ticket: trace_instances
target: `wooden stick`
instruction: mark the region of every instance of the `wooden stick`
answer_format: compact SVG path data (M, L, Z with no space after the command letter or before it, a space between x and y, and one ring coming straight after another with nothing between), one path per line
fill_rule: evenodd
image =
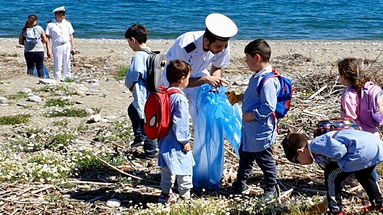
M113 185L114 183L96 182L90 181L83 181L72 180L68 181L65 182L69 183L84 184L89 184L100 185L104 185L108 186L109 185Z
M309 100L312 99L320 93L327 88L328 85L326 84L322 87L316 92L308 98Z
M49 185L47 186L42 188L38 190L32 192L30 193L35 194L43 191L49 189L53 187L55 187L55 185Z
M138 180L143 180L143 178L130 174L125 172L110 164L101 158L99 157L94 153L92 153L94 156L106 165L111 168L122 174ZM147 180L146 179L144 180L149 181L151 180Z

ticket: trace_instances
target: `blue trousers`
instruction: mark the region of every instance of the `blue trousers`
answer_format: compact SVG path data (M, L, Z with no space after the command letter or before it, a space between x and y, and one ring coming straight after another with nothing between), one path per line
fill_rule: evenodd
M240 154L240 159L239 168L237 174L237 183L240 183L241 186L245 186L247 179L251 176L254 160L261 169L264 175L265 190L273 189L272 188L277 185L277 171L275 162L272 156L272 152L271 148L269 148L259 152L248 152L242 151L242 145L239 152Z
M44 58L44 53L43 51L41 52L24 52L25 59L27 64L27 74L32 75L35 68L36 66L36 69L40 78L44 78L43 62Z
M157 149L157 143L155 140L151 140L147 138L145 133L144 126L144 119L140 119L138 112L132 103L128 108L128 114L132 124L134 136L134 141L144 141L144 148L145 154L149 155L152 154L156 153Z

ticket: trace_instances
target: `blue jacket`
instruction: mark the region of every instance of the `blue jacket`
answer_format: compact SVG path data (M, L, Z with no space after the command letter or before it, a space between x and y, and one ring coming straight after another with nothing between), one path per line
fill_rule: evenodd
M243 121L242 130L242 137L241 142L242 150L248 152L257 152L262 151L272 146L276 138L276 128L277 122L276 118L272 115L276 108L277 100L277 94L280 88L280 81L276 78L269 78L261 89L260 95L257 91L257 88L261 80L264 76L272 71L272 67L269 66L252 76L243 97L242 112L244 113L249 112L253 112L255 116L256 120L248 122Z
M189 118L188 107L189 109L188 101L185 95L177 93L170 96L171 108L172 126L167 135L159 140L159 158L158 165L168 167L170 171L173 175L192 175L193 167L195 163L193 158L192 151L186 152L188 153L183 152L183 146L190 141L191 136L189 130Z
M147 79L147 61L150 55L143 51L137 51L132 58L130 66L125 79L125 86L129 88L133 88L132 95L133 93L133 105L136 109L141 119L144 119L144 108L148 95L149 97L149 92L146 87L145 81L143 81Z
M383 143L378 136L368 132L356 130L342 130L335 135L334 138L335 131L327 133L316 138L308 145L309 149L313 156L314 161L323 166L327 165L330 162L337 162L342 171L347 172L352 172L364 169L380 163L383 159Z

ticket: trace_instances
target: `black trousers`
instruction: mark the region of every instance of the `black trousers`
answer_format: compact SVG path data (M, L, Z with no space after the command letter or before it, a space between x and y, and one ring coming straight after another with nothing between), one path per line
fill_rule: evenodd
M264 175L265 189L266 191L273 188L277 185L277 172L276 165L275 161L272 156L272 152L271 148L269 148L259 152L248 152L242 151L242 145L240 148L240 157L239 168L237 174L237 183L244 187L246 184L247 179L251 176L254 160L261 169Z
M327 190L328 207L332 213L339 213L343 208L341 195L343 182L348 178L354 175L357 180L362 186L366 192L372 205L378 204L382 204L382 197L379 189L377 183L372 175L375 165L358 171L352 172L343 172L339 167L337 163L333 162L325 166L324 174L325 172L325 183Z
M132 124L134 136L134 141L144 141L144 147L145 154L149 155L152 154L156 153L157 149L157 143L155 140L151 140L147 138L145 133L144 126L144 120L140 118L138 112L134 106L133 107L133 103L132 102L128 108L128 114Z
M36 69L40 78L44 78L43 59L44 61L44 53L43 51L41 52L24 52L25 60L26 58L27 68L27 74L32 75L35 68L36 66Z

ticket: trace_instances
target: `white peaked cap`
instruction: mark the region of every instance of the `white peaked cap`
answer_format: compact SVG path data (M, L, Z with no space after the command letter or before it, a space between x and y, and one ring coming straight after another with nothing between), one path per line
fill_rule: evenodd
M54 13L62 11L66 12L65 11L65 7L63 6L56 8L52 11Z
M229 38L234 36L238 33L238 29L236 25L231 19L224 15L219 13L211 13L206 17L205 22L206 28L213 34L219 37L225 38Z

